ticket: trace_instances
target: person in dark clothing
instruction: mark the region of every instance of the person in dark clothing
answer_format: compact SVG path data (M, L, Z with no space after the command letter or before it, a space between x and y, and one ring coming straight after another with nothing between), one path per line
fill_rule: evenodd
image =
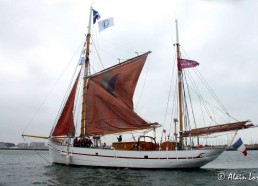
M102 147L105 148L106 148L106 143L104 143Z
M122 141L122 135L119 135L119 137L117 137L119 143L120 142Z
M87 146L89 149L92 145L92 143L91 139L88 139Z
M77 136L74 140L73 145L75 147L79 147L79 142L77 138Z
M86 145L86 139L84 137L81 142L81 147L86 147L87 143Z
M83 139L79 138L78 143L78 147L81 147L82 145L82 140Z

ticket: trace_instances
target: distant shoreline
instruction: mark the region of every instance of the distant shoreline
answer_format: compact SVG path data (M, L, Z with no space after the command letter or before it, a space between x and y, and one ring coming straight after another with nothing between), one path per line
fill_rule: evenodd
M41 151L49 151L49 149L27 149L23 148L25 149L21 148L0 148L0 152L2 150L28 150Z

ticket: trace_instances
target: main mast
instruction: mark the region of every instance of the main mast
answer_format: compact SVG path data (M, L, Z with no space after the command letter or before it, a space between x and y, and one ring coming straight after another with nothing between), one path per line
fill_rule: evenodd
M178 95L179 111L179 132L182 132L183 130L183 114L182 97L182 70L183 69L179 68L180 58L181 58L180 53L179 36L178 35L178 24L177 20L175 20L176 24L176 49L177 55L178 71ZM180 137L179 142L181 147L183 147L183 137L181 134Z
M85 56L84 75L83 92L82 109L81 126L81 138L85 136L85 132L86 118L86 101L87 95L86 97L87 91L87 84L89 72L89 57L90 41L91 33L90 35L91 30L92 14L92 9L93 11L92 5L90 9L89 21L88 28L88 32L86 36L86 49Z

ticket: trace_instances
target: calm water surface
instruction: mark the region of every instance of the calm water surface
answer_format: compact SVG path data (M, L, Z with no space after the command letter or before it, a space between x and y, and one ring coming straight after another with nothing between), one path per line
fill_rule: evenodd
M258 151L249 151L247 157L243 156L240 152L232 151L224 152L219 158L203 167L201 169L189 170L150 170L110 169L97 168L77 167L73 167L58 165L52 165L45 160L49 160L49 155L47 151L36 151L4 150L0 150L0 186L5 186L13 185L17 186L38 185L106 185L151 185L149 186L183 185L258 185Z

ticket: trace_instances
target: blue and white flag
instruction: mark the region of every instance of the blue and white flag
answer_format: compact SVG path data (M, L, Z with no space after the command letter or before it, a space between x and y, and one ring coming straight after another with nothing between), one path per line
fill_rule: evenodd
M85 58L86 60L85 56L81 56L79 60L79 65L83 65L85 62Z
M98 22L99 28L99 32L103 31L103 30L112 26L114 26L114 21L113 17L106 19Z
M242 152L245 156L247 155L247 151L245 146L240 137L232 146L237 150Z
M86 43L84 43L81 53L79 60L79 65L83 65L85 62L86 57L85 57Z
M93 9L92 8L93 12L93 24L95 24L97 20L101 19L100 18L100 14L97 12L99 11L97 11Z

